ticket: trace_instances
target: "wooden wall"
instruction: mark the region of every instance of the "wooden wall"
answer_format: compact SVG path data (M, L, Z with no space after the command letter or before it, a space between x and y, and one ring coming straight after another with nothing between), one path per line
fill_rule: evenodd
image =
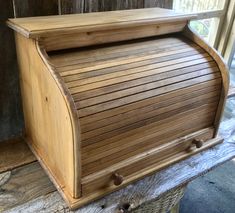
M0 67L0 141L22 134L24 126L20 96L18 73L13 31L8 28L5 24L6 18L50 15L77 13L114 10L143 8L146 7L155 7L172 8L172 4L173 0L0 0Z

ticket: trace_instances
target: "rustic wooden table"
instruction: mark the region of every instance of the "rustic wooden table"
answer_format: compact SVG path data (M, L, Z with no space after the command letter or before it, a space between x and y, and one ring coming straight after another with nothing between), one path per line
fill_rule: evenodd
M154 174L111 194L106 196L101 199L96 201L77 210L77 212L84 212L88 213L99 212L115 212L124 204L130 204L130 210L138 207L150 201L155 200L171 190L184 185L199 176L202 175L225 162L231 159L235 156L235 118L231 118L222 122L220 130L220 134L225 138L225 142L212 148ZM0 143L0 212L69 212L68 207L46 175L43 170L21 138Z

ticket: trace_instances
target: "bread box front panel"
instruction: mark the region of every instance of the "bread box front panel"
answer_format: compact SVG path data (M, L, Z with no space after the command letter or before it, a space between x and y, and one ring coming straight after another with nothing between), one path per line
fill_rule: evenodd
M192 17L179 15L162 9L142 9L138 16L135 10L120 12L129 18L123 23L118 12L95 13L92 20L92 14L69 16L63 20L63 25L67 20L68 26L60 30L61 19L56 17L49 19L52 28L54 22L57 28L47 29L42 25L38 26L38 31L28 23L38 23L40 19L25 19L14 25L14 29L19 30L19 23L34 30L28 34L33 38L25 38L17 32L16 36L21 72L21 85L26 125L26 137L33 150L71 207L74 208L106 194L178 161L223 141L216 135L228 87L228 78L226 66L218 54L202 40L187 28L187 21ZM86 17L89 23L85 26L70 27L70 18ZM103 25L92 25L92 21L97 22L96 18L103 15L114 17L117 22L109 22ZM29 94L33 98L33 102L28 101ZM156 15L156 11L160 11L161 17Z

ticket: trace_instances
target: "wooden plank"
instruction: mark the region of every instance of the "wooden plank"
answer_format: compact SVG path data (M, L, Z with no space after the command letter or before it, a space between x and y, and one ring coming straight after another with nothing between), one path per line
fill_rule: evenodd
M63 78L68 86L72 88L72 87L76 86L75 82L78 82L80 86L84 85L118 77L124 76L124 75L128 78L127 74L128 75L137 73L141 73L152 69L159 68L163 67L167 65L174 65L172 61L170 60L174 60L175 64L180 63L182 59L183 58L184 58L186 62L190 61L191 57L194 57L194 59L200 58L199 54L201 50L197 50L183 49L177 55L177 51L170 51L169 49L169 55L164 54L166 53L159 54L159 57L154 58L145 60L141 61L143 60L138 61L138 58L135 63L127 63L122 65L114 66L83 73L78 73L74 75L68 76L63 77ZM156 69L155 74L159 72L160 74L161 70L157 70ZM210 61L209 59L206 61ZM194 62L192 65L195 64ZM187 62L186 65L188 65ZM200 59L199 62L201 61Z
M110 117L106 117L104 118L99 116L95 122L89 122L89 120L85 118L80 120L82 121L80 122L82 127L81 131L82 133L90 131L100 127L109 126L121 120L124 122L125 121L129 119L135 119L135 115L139 113L144 114L150 112L156 108L166 107L179 101L184 101L194 97L196 98L201 95L207 92L214 91L218 89L218 91L221 87L220 83L216 84L210 82L205 85L200 85L187 88L187 90L179 90L161 96L155 97L151 100L147 100L143 101L136 106L134 108L133 105L127 107L126 111L123 111L119 114L115 114Z
M94 72L94 76L110 73L116 71L120 71L124 68L131 69L129 68L137 67L143 65L147 65L148 61L150 65L154 62L161 62L161 59L165 59L165 61L172 59L176 59L179 54L178 58L185 56L185 52L189 52L189 54L194 55L201 53L206 53L203 51L196 47L191 47L186 45L174 46L164 46L160 49L156 49L150 50L152 49L141 50L140 52L136 53L125 54L125 55L118 57L107 58L103 58L103 60L96 61L92 61L87 63L83 63L71 64L70 66L66 66L58 68L58 71L62 71L60 73L67 82L71 82L70 81L82 79L88 77L92 77ZM74 70L76 71L73 73L68 73L68 76L65 75L64 72L68 72ZM91 65L98 66L97 69L88 69L93 66ZM169 50L168 54L166 51L167 47ZM147 55L149 57L143 57ZM114 62L112 61L116 61L116 65ZM85 69L84 71L81 69ZM181 50L178 49L181 48Z
M202 122L202 120L197 119L189 120L184 123L188 125L187 129L185 125L178 126L173 130L170 131L175 135L169 135L169 131L167 130L163 132L160 134L156 135L157 137L146 140L141 143L135 144L134 146L128 147L120 151L110 155L108 155L103 158L98 159L95 161L83 165L83 177L84 177L92 173L94 173L102 170L107 168L107 167L128 159L139 154L147 151L154 148L158 147L164 143L166 143L175 139L191 133L194 132L201 130L201 129L209 127L212 123L208 121L212 118L213 114L208 114L203 117L204 122ZM156 147L156 141L158 145Z
M145 161L147 165L143 165L145 169L141 168L141 162L140 164L136 163L132 163L134 164L130 166L126 166L125 171L130 171L131 173L131 168L133 169L132 171L136 168L137 170L129 176L127 175L126 181L123 182L123 185L133 182L134 179L139 179L141 175L153 174L156 171L161 168L163 168L169 165L169 159L171 163L175 163L191 155L196 154L199 150L200 149L195 149L192 151L188 152L184 150L181 150L182 147L177 147L173 147L180 153L173 155L170 159L168 151L164 152L165 156L169 156L168 160L167 161L163 159L159 161L157 159L157 162L153 162L152 166L148 165L148 164L152 163L151 159L150 157L148 162L148 160ZM112 182L110 184L110 173L109 175L102 177L98 178L98 174L95 178L93 177L89 177L89 181L87 178L86 183L84 180L83 189L84 195L89 195L93 196L92 191L94 190L92 189L108 190L117 188L117 186L113 185ZM200 148L201 150L210 148L212 146L222 142L222 139L215 138L207 141L206 142L204 146ZM111 168L115 170L109 170L112 174L118 167L114 168ZM122 166L123 170L120 170L121 174L124 173L124 166L123 168ZM91 181L93 178L95 179L95 182Z
M111 0L113 1L107 0L86 0L85 3L85 12L93 12L110 11L117 10L134 9L143 8L144 6L144 0Z
M88 30L84 32L76 32L59 34L52 36L44 36L41 40L42 45L44 46L47 51L57 50L64 49L89 46L91 45L104 44L114 42L122 41L154 36L161 35L169 33L181 32L187 23L184 19L183 21L174 22L174 23L171 22L163 24L162 23L156 24L147 24L143 26L136 26L128 28L124 28L114 29L109 29L105 30L101 29L93 30L95 31Z
M165 51L164 50L159 52L157 51L149 51L147 55L145 55L142 53L139 55L135 55L127 57L122 57L118 58L114 61L112 60L93 62L93 67L91 62L86 65L82 66L84 65L74 65L58 68L57 68L60 73L61 76L73 75L79 73L87 72L96 70L98 69L102 69L120 65L130 64L133 63L150 59L153 59L158 57L167 56L173 54L180 53L196 49L200 49L199 48L195 48L195 46L191 47L184 47L184 45L182 50L177 50L177 47L170 48L169 53ZM203 54L200 55L206 56L206 53Z
M195 84L207 81L212 80L217 77L220 77L220 74L211 74L213 75L208 75L196 78L191 79L181 82L167 86L163 88L159 88L155 90L146 91L139 94L133 95L132 98L128 97L125 97L119 100L116 100L103 103L81 109L78 110L79 116L83 117L89 115L104 111L106 110L125 105L138 101L159 95L168 92L190 86L195 85ZM79 104L77 104L77 107L79 107Z
M154 7L159 7L163 8L172 9L173 7L173 0L144 0L144 6L145 8Z
M189 14L193 14L197 17L195 19L199 20L202 19L208 19L218 17L218 18L224 16L226 12L222 9L220 10L214 10L199 12L195 13L191 13Z
M82 13L84 12L84 1L86 0L59 0L60 12L61 15L64 14Z
M137 207L144 203L148 202L155 199L170 190L174 189L174 188L187 183L197 177L211 170L229 160L235 156L235 145L226 141L226 142L187 159L173 165L139 181L104 197L97 201L83 207L74 212L81 212L92 213L98 211L102 211L103 213L107 213L118 210L119 206L125 203L130 203L131 209ZM16 195L17 200L6 203L0 206L4 209L7 209L9 213L20 212L34 211L35 212L45 211L45 209L50 212L56 211L60 213L65 211L70 212L67 206L58 192L46 193L38 197L32 196L34 195L29 196L31 190L24 190L24 197L30 197L30 200L26 200L22 203L18 200L22 198ZM39 187L38 191L43 191L44 184L39 184L42 179L47 179L48 183L49 181L46 175L42 177L43 171L39 166L38 171L39 174L36 181ZM12 189L16 194L19 190L18 185L12 185ZM26 188L32 183L26 180L24 185ZM1 204L5 195L1 193L0 198ZM28 173L24 175L30 174L31 169L27 169ZM29 165L25 166L29 168ZM41 177L41 180L38 178Z
M23 130L24 126L23 116L20 97L19 86L19 79L17 63L15 46L14 41L14 35L12 31L5 25L6 20L10 17L14 18L13 5L11 0L3 1L1 3L0 10L0 58L0 92L1 90L0 99L0 141L6 140L13 137L22 135Z
M209 127L201 129L198 131L192 132L182 137L176 137L172 141L168 141L168 143L158 144L160 145L156 147L147 151L140 153L137 155L130 158L128 158L124 161L121 161L113 165L109 165L108 167L93 174L87 176L82 179L82 183L89 183L89 182L97 180L97 184L99 182L98 178L106 178L105 176L108 174L112 173L112 171L116 171L120 174L124 174L123 175L127 174L132 175L132 172L137 172L139 167L140 168L144 166L142 165L151 165L152 163L150 159L153 157L152 161L153 160L157 158L155 157L160 157L160 159L166 159L170 156L168 155L166 156L162 155L162 152L167 151L168 154L172 153L173 154L179 153L179 150L177 150L173 149L178 147L181 151L189 152L197 147L193 146L189 146L192 145L192 139L198 138L202 138L205 143L208 139L212 139L214 128L209 126ZM124 168L129 166L129 170L124 169ZM122 170L124 172L119 173L118 170ZM206 135L206 140L202 137ZM134 165L134 163L138 163L140 165ZM153 156L153 153L154 155L156 154L160 156ZM151 158L148 160L146 159Z
M192 104L195 101L201 102L201 104L206 103L209 99L217 96L218 98L219 90L219 86L218 89L213 91L209 90L201 90L209 94L201 95L196 93L194 97L188 97L188 99L183 99L186 97L179 96L173 100L176 102L173 102L166 101L162 103L163 108L162 106L161 108L161 104L153 104L152 106L144 108L145 109L132 112L134 111L131 111L130 115L126 114L130 117L124 117L123 115L123 119L117 120L114 121L108 125L105 122L105 127L97 127L92 130L88 131L82 130L82 137L83 139L91 137L93 137L96 135L103 134L106 132L129 125L136 122L156 116L160 114L165 113L171 110L177 109L177 108ZM178 101L179 102L175 101L178 97Z
M86 91L116 84L123 82L127 83L129 81L136 80L145 77L153 75L158 73L162 73L177 69L179 70L188 67L212 61L210 57L203 58L202 56L198 55L188 56L190 57L181 58L169 61L162 61L164 62L150 64L142 67L142 66L135 68L120 71L91 78L75 81L78 83L79 87L74 87L69 89L76 103L77 98L78 98L76 94L82 92ZM183 60L185 60L185 63L183 63Z
M153 46L154 49L158 44L165 44L163 43L171 44L174 46L178 44L193 44L189 41L187 40L183 41L181 37L167 36L159 36L159 38L155 40L148 38L137 39L137 40L125 42L121 42L103 45L98 47L97 49L97 46L91 47L81 48L80 47L78 52L76 48L75 51L61 51L48 52L50 62L55 66L57 67L72 63L72 62L78 60L79 62L81 61L85 61L85 63L87 59L92 60L99 58L105 57L105 58L109 55L113 55L118 54L129 51L140 50L138 49L150 48ZM99 49L100 50L104 53L104 57L100 54ZM138 45L136 45L136 42L138 42ZM65 63L68 62L69 60L69 63Z
M87 47L88 48L82 48L64 51L56 51L48 52L50 61L54 67L61 67L76 64L80 64L95 61L106 60L112 58L116 58L122 56L128 55L129 53L134 54L140 53L141 51L158 49L159 51L163 50L158 46L169 47L184 45L188 45L189 46L193 44L189 42L181 40L181 38L160 36L158 39L145 38L143 39L137 39L133 41L113 43L104 45ZM99 54L101 50L103 54Z
M46 0L13 0L14 13L14 17L17 18L22 17L26 17L51 15L55 15L59 14L58 7L58 0L50 0L49 2Z
M90 78L75 81L81 86L79 87L73 87L69 89L72 95L85 91L95 89L106 86L137 79L144 77L153 75L157 73L161 73L169 71L176 69L179 69L192 66L195 65L212 61L210 57L204 57L200 55L193 55L186 57L172 60L168 61L158 62L160 63L147 64L144 66L128 69L120 70L120 71L107 74ZM185 60L185 63L183 63L183 60ZM76 95L73 97L75 98L77 96Z
M2 192L0 196L0 212L17 206L25 203L33 199L37 198L41 196L55 191L56 189L50 181L46 174L42 170L42 169L38 163L32 163L25 166L20 167L4 173L0 174L0 184Z
M75 110L71 104L69 97L65 95L66 93L63 87L52 70L50 68L46 62L44 54L36 40L28 39L19 34L16 34L17 55L20 68L21 92L24 111L26 140L47 171L50 171L57 180L57 184L69 193L76 197L80 195L81 192L78 184L76 184L79 180L80 165L77 156L79 148L79 142L77 122L77 117ZM68 157L65 153L71 153Z
M162 9L158 8L147 8L143 9L139 9L137 14L135 10L126 10L118 11L104 12L81 14L76 14L65 16L45 16L40 18L34 17L29 18L13 19L9 19L8 23L9 27L10 27L27 37L36 38L36 37L47 36L45 37L61 34L61 35L65 32L68 34L72 33L97 31L97 29L101 30L116 29L122 27L133 27L142 26L148 24L154 24L167 23L173 19L176 22L181 21L185 21L189 20L195 16L185 15L187 14L176 13L171 10ZM80 23L80 19L85 20Z
M17 167L31 163L35 161L36 161L36 159L26 144L23 138L15 138L10 140L2 141L0 144L0 173L11 170Z
M215 108L214 108L212 103L200 107L189 110L189 109L185 112L180 112L175 115L168 115L176 120L170 120L169 117L159 121L155 121L154 123L149 123L144 126L140 127L139 126L127 132L122 132L116 135L111 138L106 138L102 140L97 143L98 139L86 144L83 140L83 144L87 146L82 149L82 160L83 164L89 163L98 159L112 154L126 147L137 144L149 139L153 138L157 135L162 131L166 131L165 127L173 130L182 123L185 123L185 120L190 119L190 112L191 114L191 119L198 118L198 117L202 119L207 113L214 112ZM198 115L195 115L196 111L198 111ZM208 108L210 105L211 109Z
M149 82L145 84L125 89L119 91L106 94L91 98L79 101L79 109L80 109L94 105L108 101L113 101L111 100L119 99L123 97L130 96L135 94L162 87L182 81L206 75L213 73L219 72L218 68L208 68L206 69L200 70L196 72L184 73L183 72L181 76L181 73L177 72L170 73L168 77L168 73L162 76L161 74L159 77L159 81L157 78L152 80L154 81L153 82Z
M177 69L165 73L161 73L140 78L126 82L118 83L114 85L107 85L104 87L99 88L85 91L73 95L73 97L75 101L80 100L82 100L94 97L95 96L103 95L109 93L124 89L131 87L136 86L147 83L157 80L156 78L160 79L160 78L164 79L161 76L168 74L170 76L174 75L174 74L177 70ZM208 62L210 63L205 63L194 65L192 66L179 69L180 71L180 73L186 73L192 71L196 71L201 69L205 69L214 67L217 65L213 62Z

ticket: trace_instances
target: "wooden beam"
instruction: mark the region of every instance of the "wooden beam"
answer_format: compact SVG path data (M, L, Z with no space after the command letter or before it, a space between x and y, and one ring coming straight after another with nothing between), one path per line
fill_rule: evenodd
M220 10L206 11L194 13L190 13L188 14L197 16L194 18L197 20L204 19L208 19L216 17L220 17L224 15L225 13L226 12L222 9Z

